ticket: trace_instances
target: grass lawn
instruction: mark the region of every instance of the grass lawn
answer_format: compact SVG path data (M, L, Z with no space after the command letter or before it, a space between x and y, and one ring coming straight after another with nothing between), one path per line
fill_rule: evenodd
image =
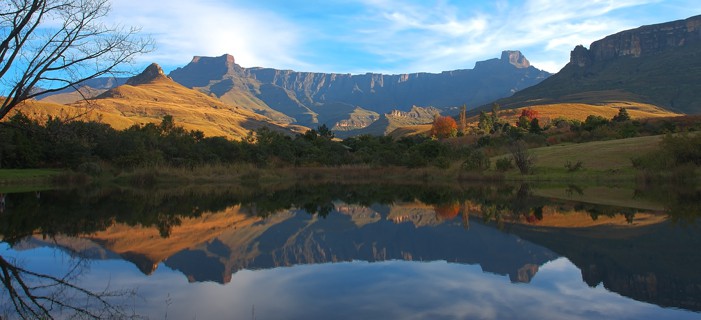
M632 167L631 158L651 152L658 148L663 136L648 136L632 138L603 141L598 141L576 144L559 145L534 149L532 151L536 157L536 162L535 166L539 168L564 168L565 163L569 161L575 164L578 160L583 162L583 168L597 170L611 170L628 168Z
M535 158L535 162L532 174L523 176L519 173L517 169L513 169L506 173L507 180L539 181L574 181L603 183L607 182L624 181L633 182L637 172L632 166L631 158L655 151L664 137L660 135L603 141L598 141L574 144L566 144L530 149ZM582 161L582 168L573 172L569 172L565 165L569 160L573 165L579 161ZM491 159L493 164L497 159L504 157L511 157L511 155L501 155Z
M50 180L50 178L63 173L63 170L51 169L0 169L0 192L4 193L15 192L25 192L51 189L55 188Z

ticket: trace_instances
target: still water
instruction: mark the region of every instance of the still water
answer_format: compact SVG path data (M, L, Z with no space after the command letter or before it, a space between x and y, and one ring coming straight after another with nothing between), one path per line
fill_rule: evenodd
M697 222L701 200L699 191L637 190L603 187L544 188L526 185L450 186L317 185L276 187L204 186L143 190L121 189L93 189L4 194L5 203L0 214L0 272L4 284L0 297L1 319L49 316L68 319L78 314L109 318L191 319L671 319L701 319L701 229Z

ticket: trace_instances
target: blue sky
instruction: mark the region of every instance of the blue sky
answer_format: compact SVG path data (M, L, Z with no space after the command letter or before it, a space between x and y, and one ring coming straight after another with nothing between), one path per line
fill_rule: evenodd
M143 32L151 35L157 41L157 50L140 58L141 63L157 62L168 72L176 67L186 65L193 56L217 56L228 53L236 57L236 62L244 67L260 66L301 71L348 73L378 72L383 73L438 72L448 70L473 68L476 61L499 57L502 50L519 50L537 67L554 73L565 65L574 46L581 44L588 47L591 42L616 32L645 25L687 18L701 13L701 0L654 1L650 0L588 1L554 0L492 1L337 0L315 1L289 0L265 0L251 1L229 0L169 0L166 5L156 1L132 0L113 0L110 19L114 23L141 26Z

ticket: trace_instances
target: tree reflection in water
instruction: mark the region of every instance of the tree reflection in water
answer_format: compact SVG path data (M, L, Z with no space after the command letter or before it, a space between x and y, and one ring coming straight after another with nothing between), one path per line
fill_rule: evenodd
M87 260L80 258L71 258L67 272L61 276L57 276L37 272L23 268L16 259L0 256L0 279L3 285L0 305L1 319L11 319L15 317L23 319L87 318L98 319L120 319L137 318L134 314L129 315L124 305L118 302L125 301L136 296L135 290L110 290L108 284L104 290L94 291L75 285L89 268Z
M79 236L102 231L116 223L157 229L161 239L174 237L172 231L189 220L237 205L246 217L274 218L282 212L300 210L312 215L318 225L307 228L309 238L319 242L320 252L330 256L332 252L349 261L364 258L359 249L348 245L369 239L384 245L382 249L431 259L454 261L464 247L435 246L446 250L417 251L416 242L400 243L385 231L407 230L407 239L415 240L423 234L428 241L438 239L430 228L407 228L382 223L390 219L396 222L409 222L405 211L393 216L381 210L376 211L376 223L326 234L323 238L315 238L315 231L330 230L339 206L400 207L402 203L422 203L436 214L419 216L414 222L449 222L460 218L465 229L473 222L473 229L498 228L565 256L578 266L588 284L595 286L603 282L606 287L627 296L661 305L699 310L697 267L701 261L693 250L701 240L697 233L682 230L661 222L667 219L694 224L701 213L701 194L696 188L680 192L636 191L637 198L659 200L653 211L573 200L589 195L588 190L572 185L563 190L561 198L538 195L544 191L537 185L392 185L301 184L276 188L228 186L138 190L128 189L71 190L46 192L39 198L32 194L11 194L6 197L6 210L0 214L0 232L5 243L16 244L31 236L52 237L56 235ZM52 318L55 314L102 318L134 318L114 303L135 295L133 291L89 290L73 285L86 269L85 261L77 259L65 276L57 277L22 269L14 260L0 256L0 270L5 292L0 304L6 314L17 314L23 318ZM252 246L229 247L214 239L200 250L190 249L168 258L171 263L185 269L178 259L193 261L193 274L204 268L203 261L213 261L224 270L235 269L231 252ZM289 239L298 234L293 222L306 221L302 211L298 220L291 219L256 241L267 244L277 241L287 244ZM264 262L287 256L287 252L298 252L304 243L297 247L267 249L267 261L259 255L250 260L265 268ZM659 285L655 292L630 289L641 282L641 275L651 275ZM614 234L605 225L607 218L615 218L621 226L627 222L636 228L617 228ZM646 225L636 225L634 219L660 217ZM522 270L526 279L532 277L536 263ZM693 288L680 296L665 288ZM686 261L689 268L664 261ZM563 225L571 222L575 212L580 219L577 224ZM221 254L208 256L202 252ZM294 260L307 263L312 260Z

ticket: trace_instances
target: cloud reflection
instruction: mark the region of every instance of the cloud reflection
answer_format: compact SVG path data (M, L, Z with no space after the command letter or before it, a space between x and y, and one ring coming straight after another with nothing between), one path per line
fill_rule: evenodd
M239 319L250 318L254 311L256 319L306 319L321 318L348 319L520 319L590 319L595 318L618 319L654 319L671 316L677 319L694 318L697 314L683 311L667 310L635 301L607 291L603 287L591 288L582 282L580 271L564 257L543 266L531 284L512 284L507 277L482 272L478 266L454 264L443 262L416 262L394 261L377 263L357 262L298 266L265 270L236 272L229 284L200 283L188 284L176 273L162 268L141 286L141 294L149 297L149 312L152 317L161 317L165 309L166 293L173 302L168 307L168 313L190 318L225 319L234 318ZM152 280L159 286L148 286Z

